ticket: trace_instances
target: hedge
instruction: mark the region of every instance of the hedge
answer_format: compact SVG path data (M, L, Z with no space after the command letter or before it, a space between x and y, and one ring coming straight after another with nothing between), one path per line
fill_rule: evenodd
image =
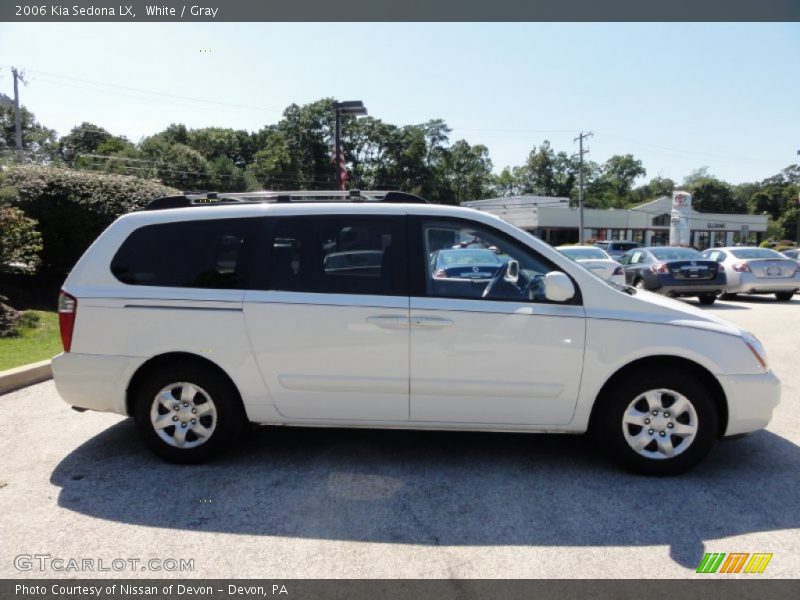
M67 169L46 166L14 165L5 169L6 181L15 189L15 196L10 200L30 217L37 220L43 243L41 255L42 265L41 270L47 273L66 274L98 235L119 216L141 208L154 198L178 194L178 190L165 186L158 182L129 176Z

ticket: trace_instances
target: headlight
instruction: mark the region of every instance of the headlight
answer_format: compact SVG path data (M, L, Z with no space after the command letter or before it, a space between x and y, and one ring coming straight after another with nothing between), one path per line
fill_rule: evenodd
M742 339L755 357L760 365L764 370L768 370L767 361L767 356L762 344L754 335L746 331L742 331Z

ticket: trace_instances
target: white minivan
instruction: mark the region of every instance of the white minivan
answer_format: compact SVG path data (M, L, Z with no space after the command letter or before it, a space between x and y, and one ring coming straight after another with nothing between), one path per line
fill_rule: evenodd
M630 469L647 474L674 474L692 467L708 453L717 439L765 428L780 397L779 381L769 369L763 347L753 335L702 310L649 292L606 282L541 241L494 216L470 209L430 204L414 196L397 192L258 192L246 194L183 196L155 200L145 210L118 218L83 255L66 280L58 303L64 352L53 359L54 380L62 398L77 409L112 412L134 417L145 444L166 460L189 463L204 461L231 443L248 423L280 425L581 433L591 430L601 447ZM499 259L488 266L456 258L459 269L436 269L438 252L473 252L477 248L489 249Z

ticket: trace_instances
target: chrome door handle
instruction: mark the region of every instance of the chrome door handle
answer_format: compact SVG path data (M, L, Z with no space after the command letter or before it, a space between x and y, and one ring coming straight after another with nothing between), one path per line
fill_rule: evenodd
M411 320L411 326L420 329L435 329L447 327L453 325L455 322L449 319L433 317L413 317Z
M371 324L383 329L407 329L409 325L408 317L397 316L381 315L377 316L367 317L366 321Z

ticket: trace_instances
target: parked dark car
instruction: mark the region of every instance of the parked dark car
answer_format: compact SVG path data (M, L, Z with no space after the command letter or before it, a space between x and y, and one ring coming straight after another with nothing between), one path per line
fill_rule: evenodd
M490 280L506 262L494 250L479 248L457 248L437 251L431 257L431 271L434 278L450 278Z
M594 246L601 248L613 259L618 260L623 255L630 250L640 247L642 245L636 242L608 240L595 241Z
M727 280L724 267L712 260L705 260L698 251L690 248L665 246L637 248L626 253L619 260L625 270L626 282L638 288L675 297L682 296L697 296L701 304L709 305L714 303L718 295L724 292Z

